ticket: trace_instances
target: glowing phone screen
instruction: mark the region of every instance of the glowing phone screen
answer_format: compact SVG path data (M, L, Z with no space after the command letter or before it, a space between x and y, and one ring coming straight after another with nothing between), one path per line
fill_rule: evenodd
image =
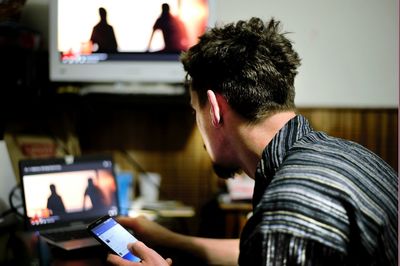
M127 249L127 243L133 243L138 240L123 227L112 218L109 218L101 224L93 228L92 231L108 246L117 254L123 258L131 261L138 262L142 260L134 255Z

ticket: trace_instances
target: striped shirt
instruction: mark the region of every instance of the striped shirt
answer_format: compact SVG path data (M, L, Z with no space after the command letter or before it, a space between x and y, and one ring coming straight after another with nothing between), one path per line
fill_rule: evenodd
M246 265L375 265L397 265L397 223L398 219L397 192L398 177L394 170L374 153L353 142L332 137L320 132L313 131L308 122L303 116L298 115L287 123L276 135L264 150L256 172L253 200L253 214L242 231L240 246L239 265Z

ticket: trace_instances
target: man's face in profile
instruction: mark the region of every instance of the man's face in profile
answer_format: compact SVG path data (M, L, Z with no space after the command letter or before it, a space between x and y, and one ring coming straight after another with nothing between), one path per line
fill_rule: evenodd
M215 140L222 136L218 136L216 130L212 125L210 118L209 111L209 106L204 107L200 107L197 94L194 90L190 90L191 102L191 106L195 113L196 117L196 123L198 128L200 132L204 143L203 147L208 153L213 163L213 168L216 174L221 178L225 179L233 177L236 173L240 173L241 171L240 167L232 165L225 163L223 154L225 153L225 146Z

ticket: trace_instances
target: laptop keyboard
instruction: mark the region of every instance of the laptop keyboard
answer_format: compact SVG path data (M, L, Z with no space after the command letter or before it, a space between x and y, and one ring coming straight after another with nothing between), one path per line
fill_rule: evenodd
M43 236L54 241L64 241L69 240L86 238L91 237L89 233L88 233L86 229L77 229L79 230L69 231L54 231L40 234Z

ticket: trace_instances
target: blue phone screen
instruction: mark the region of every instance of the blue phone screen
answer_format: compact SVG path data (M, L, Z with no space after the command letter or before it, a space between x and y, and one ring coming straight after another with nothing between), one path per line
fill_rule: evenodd
M127 249L127 243L133 243L138 240L123 227L112 218L109 218L101 224L93 228L92 231L106 244L117 254L123 258L131 261L138 262L142 260L134 255Z

